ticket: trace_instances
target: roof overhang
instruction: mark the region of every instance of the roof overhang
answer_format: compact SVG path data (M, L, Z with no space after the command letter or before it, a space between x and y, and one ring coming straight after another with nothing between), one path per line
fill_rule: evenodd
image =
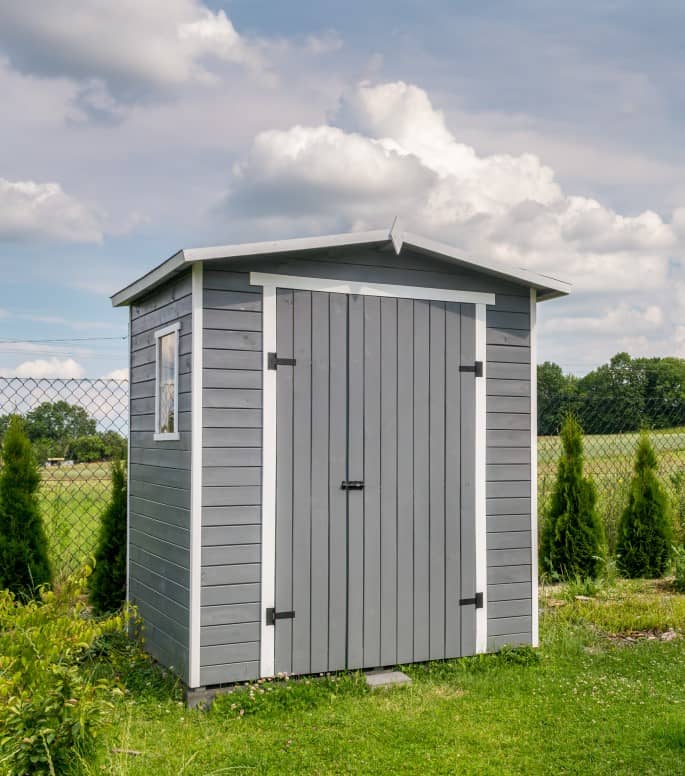
M284 254L300 254L312 251L349 247L371 246L393 250L399 255L405 247L425 255L440 259L457 266L476 271L536 289L539 301L566 295L571 292L571 284L557 278L523 269L513 269L504 265L466 258L453 246L403 231L397 218L390 229L273 241L247 243L181 250L161 264L115 294L111 298L113 306L122 306L130 304L155 287L194 263Z

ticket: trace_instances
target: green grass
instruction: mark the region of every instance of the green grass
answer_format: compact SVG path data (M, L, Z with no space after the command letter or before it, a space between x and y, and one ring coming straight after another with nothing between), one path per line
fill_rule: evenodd
M99 761L89 767L90 773L137 774L390 774L618 774L685 774L685 596L671 593L665 584L632 582L601 590L593 601L564 600L562 587L544 589L541 650L508 650L496 655L406 667L415 682L409 687L370 693L355 674L324 682L260 684L223 698L208 712L184 708L177 685L138 656L133 669L125 667L132 655L117 658L115 669L130 689L117 705L108 739L102 742ZM652 638L619 641L614 635L648 629L657 633L675 627L682 635L670 642ZM113 748L138 751L139 755L113 753Z
M79 464L68 467L41 469L41 484L39 492L40 505L49 546L50 558L57 581L80 570L85 562L94 554L100 519L110 497L111 483L110 463L105 462L89 464Z

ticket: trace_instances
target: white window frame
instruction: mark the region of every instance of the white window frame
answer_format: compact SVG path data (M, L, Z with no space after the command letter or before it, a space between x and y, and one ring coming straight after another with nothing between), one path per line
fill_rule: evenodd
M268 368L268 353L277 351L276 288L386 297L442 301L475 304L475 359L483 361L484 377L476 380L475 409L476 421L474 454L475 460L475 519L476 591L483 592L483 608L476 610L476 653L486 652L488 637L486 495L486 305L495 305L495 293L396 285L381 283L363 283L342 280L250 272L250 284L263 287L262 321L263 374L262 435L262 513L260 671L260 677L273 677L275 668L275 627L266 623L266 609L275 605L276 483L276 371Z
M158 330L154 332L155 342L155 396L154 441L172 441L180 439L178 406L179 402L179 334L181 326L180 321ZM160 369L160 338L174 333L174 412L175 430L171 432L159 432L159 419Z

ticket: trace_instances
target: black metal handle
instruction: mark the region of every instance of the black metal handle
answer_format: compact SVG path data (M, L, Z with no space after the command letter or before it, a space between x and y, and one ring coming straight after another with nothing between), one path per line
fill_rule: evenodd
M293 619L295 616L295 611L276 611L274 607L270 607L266 609L266 622L267 626L274 626L277 619Z
M484 597L482 592L474 594L476 595L472 598L468 598L460 599L459 602L460 605L475 605L475 609L479 609L483 608L484 601Z
M343 480L341 483L341 490L362 490L364 487L364 482L359 480Z

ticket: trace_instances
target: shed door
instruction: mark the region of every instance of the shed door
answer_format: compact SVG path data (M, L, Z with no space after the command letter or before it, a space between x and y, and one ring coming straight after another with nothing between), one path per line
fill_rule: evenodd
M475 589L475 520L474 493L475 375L459 372L459 365L475 363L475 309L473 305L281 289L277 291L277 357L295 359L296 364L277 367L276 613L295 616L275 619L275 671L296 674L388 665L471 654L475 651L476 608L458 604L462 594L472 596ZM363 483L363 489L341 489L342 481Z

